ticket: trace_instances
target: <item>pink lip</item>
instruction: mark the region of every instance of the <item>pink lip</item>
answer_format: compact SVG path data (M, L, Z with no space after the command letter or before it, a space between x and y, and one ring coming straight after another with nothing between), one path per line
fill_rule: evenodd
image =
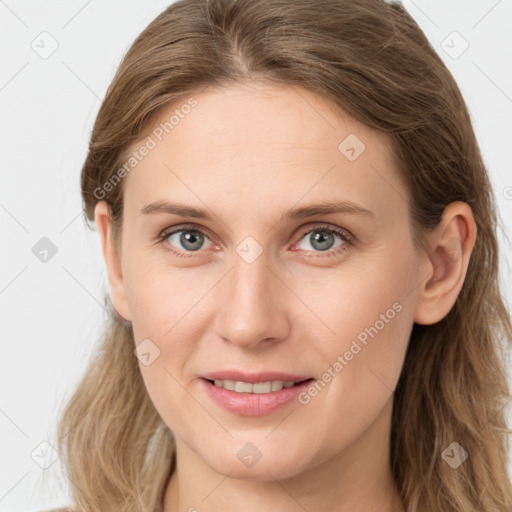
M311 378L311 376L301 376L277 372L271 372L245 373L234 370L213 372L202 375L202 378L209 380L231 380L250 383L274 381L279 381L290 382L288 381L301 382Z
M244 416L261 416L270 414L294 401L300 393L306 389L314 379L279 373L244 374L234 371L208 374L199 381L211 399L218 405L232 413ZM215 386L210 380L232 380L246 382L266 382L274 380L301 382L289 388L284 388L278 391L263 394L251 393L240 393Z

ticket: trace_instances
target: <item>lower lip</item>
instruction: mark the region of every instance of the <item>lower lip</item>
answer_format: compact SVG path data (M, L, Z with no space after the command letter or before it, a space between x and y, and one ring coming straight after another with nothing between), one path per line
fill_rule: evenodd
M240 393L216 386L206 379L201 379L206 391L215 402L222 407L232 413L245 416L261 416L270 414L294 401L300 393L310 385L314 379L310 379L294 386L276 391L262 394L250 393Z

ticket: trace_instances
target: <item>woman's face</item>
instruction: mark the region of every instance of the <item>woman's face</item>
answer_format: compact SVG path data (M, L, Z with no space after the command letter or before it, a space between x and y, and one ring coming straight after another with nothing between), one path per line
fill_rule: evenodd
M426 267L412 242L406 193L394 167L387 138L347 116L337 115L326 100L305 89L254 84L203 90L169 107L135 147L137 162L125 180L120 284L111 293L116 310L132 323L143 378L155 407L178 440L178 449L194 454L216 471L236 477L259 479L284 478L309 470L364 443L370 451L387 441L393 394L400 373L415 316L417 286L426 276ZM289 388L283 382L309 380Z

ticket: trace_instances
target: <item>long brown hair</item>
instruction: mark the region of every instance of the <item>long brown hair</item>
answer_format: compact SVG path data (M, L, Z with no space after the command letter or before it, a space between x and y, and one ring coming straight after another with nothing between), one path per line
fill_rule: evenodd
M180 0L161 13L140 35L124 57L97 116L81 178L85 217L91 222L99 198L109 202L118 241L122 227L123 185L107 187L125 163L127 152L162 108L203 88L256 80L302 87L318 93L366 125L389 134L398 172L408 188L410 216L416 244L423 247L426 235L438 224L445 207L453 201L464 201L471 206L477 227L477 238L463 287L451 312L436 325L414 325L400 379L395 392L391 442L392 471L409 512L492 512L512 510L512 488L507 472L508 433L503 408L510 397L504 365L506 342L512 338L512 325L498 285L497 207L465 103L456 82L417 24L400 4L376 0ZM114 317L106 328L85 374L63 412L58 431L60 453L65 462L78 512L161 511L164 488L175 467L175 439L155 409L147 393L138 367L131 328ZM443 452L456 441L469 455L456 470L443 459Z

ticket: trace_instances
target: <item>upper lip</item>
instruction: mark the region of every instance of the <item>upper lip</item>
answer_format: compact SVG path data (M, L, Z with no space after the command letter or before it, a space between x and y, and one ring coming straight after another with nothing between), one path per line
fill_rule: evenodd
M207 380L230 380L251 383L257 383L273 381L281 381L288 382L292 381L298 383L309 379L312 377L307 376L283 373L284 372L277 372L265 371L253 373L246 373L235 370L224 370L204 374L202 377Z

